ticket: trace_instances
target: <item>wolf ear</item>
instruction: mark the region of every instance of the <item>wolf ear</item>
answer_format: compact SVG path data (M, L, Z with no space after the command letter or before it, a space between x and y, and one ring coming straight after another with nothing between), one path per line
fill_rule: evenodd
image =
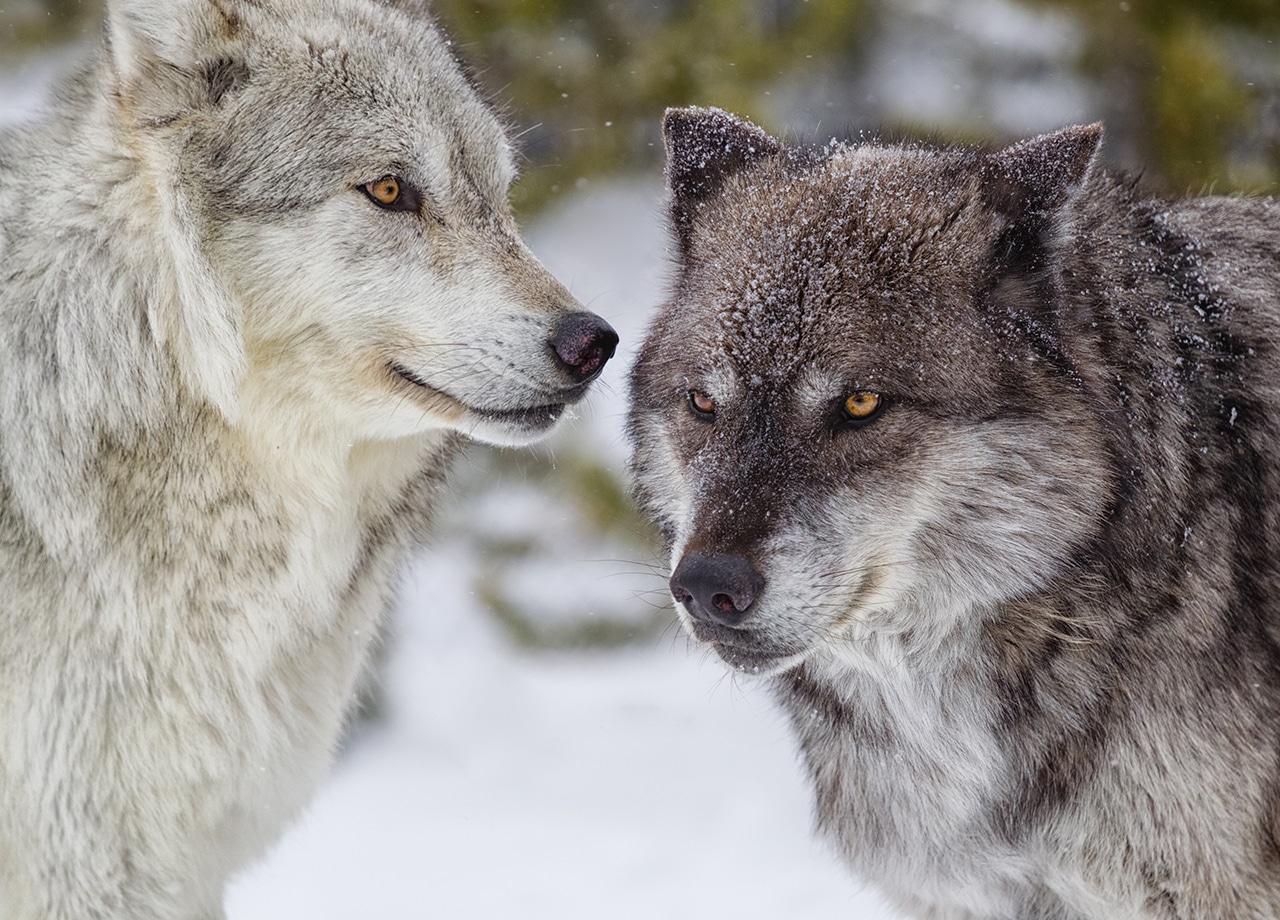
M246 69L230 55L240 29L243 0L109 0L107 18L108 44L119 93L146 117L156 118L219 98L248 75Z
M236 44L250 0L108 0L107 35L109 55L123 116L131 123L165 124L189 111L212 104L249 77ZM154 188L172 260L171 282L177 292L173 312L152 319L162 338L175 350L186 384L229 419L236 411L238 385L245 363L238 305L210 269L196 233L187 189L172 170L166 149L156 148L143 155L156 161L160 178Z
M1102 125L1072 127L1033 138L987 155L981 165L982 192L988 207L1005 221L994 255L997 272L1017 274L1036 273L1046 264L1062 233L1067 229L1064 223L1066 207L1078 194L1092 170L1102 137Z
M663 126L667 157L667 178L670 191L672 218L682 251L688 251L694 220L701 205L716 195L729 177L764 159L777 155L782 149L781 144L758 127L723 110L712 108L673 108L666 111Z
M1103 135L1102 123L1072 127L1030 139L988 155L983 164L984 189L989 205L1015 222L1052 213L1071 199L1083 185L1094 163Z
M1070 205L1089 178L1103 134L1099 123L1038 136L985 156L980 166L983 196L987 206L1003 223L991 252L987 286L981 297L986 309L1012 322L1008 328L1022 329L1028 345L1072 375L1074 364L1058 331L1080 319L1073 313L1066 313L1060 251L1071 234Z

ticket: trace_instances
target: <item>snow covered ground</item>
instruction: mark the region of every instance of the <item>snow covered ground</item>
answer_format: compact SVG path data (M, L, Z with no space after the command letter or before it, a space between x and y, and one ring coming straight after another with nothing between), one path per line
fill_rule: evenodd
M478 563L462 533L468 509L456 505L446 517L443 539L414 562L405 580L385 674L385 716L354 737L312 806L265 860L235 880L226 901L230 920L470 918L540 918L608 920L661 917L875 920L893 915L841 870L809 833L809 801L787 732L761 687L729 677L724 667L671 630L662 637L621 651L536 653L515 649L472 594ZM657 292L664 261L658 185L655 180L587 185L529 230L531 244L577 296L616 325L625 344L564 444L576 440L619 471L625 370ZM634 564L615 583L609 562L594 558L575 571L547 573L546 597L633 590ZM17 120L37 108L54 65L36 62L18 76L0 73L0 122ZM661 576L648 575L657 596L664 592Z
M231 920L310 918L612 918L874 918L891 916L854 885L808 837L808 803L785 731L762 695L725 680L722 668L679 643L601 655L519 655L486 630L482 614L449 588L467 562L444 553L427 558L416 569L402 610L399 642L390 665L390 718L354 743L310 810L267 860L234 885L227 904Z

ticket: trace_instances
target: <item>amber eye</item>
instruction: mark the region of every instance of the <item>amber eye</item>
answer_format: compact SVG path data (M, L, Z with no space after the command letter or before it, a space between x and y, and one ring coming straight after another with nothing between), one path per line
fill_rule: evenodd
M877 416L883 405L883 400L880 395L869 391L858 391L847 397L843 404L842 409L845 419L854 424L867 423Z
M709 418L714 415L716 408L716 402L708 395L700 391L690 391L688 395L689 405L696 415L703 418Z
M420 204L420 196L414 188L399 177L392 175L387 175L362 186L362 191L373 203L386 210L401 211L416 211Z
M375 202L384 206L393 206L399 199L401 194L400 183L398 179L392 176L386 176L374 182L369 183L365 186L367 193Z

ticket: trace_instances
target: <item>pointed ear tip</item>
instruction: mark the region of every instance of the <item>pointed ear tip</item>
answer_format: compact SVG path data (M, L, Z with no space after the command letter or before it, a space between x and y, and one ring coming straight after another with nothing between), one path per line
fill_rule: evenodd
M1064 142L1071 145L1096 147L1101 141L1104 135L1104 124L1100 121L1087 124L1070 125L1030 138L1025 141L1014 144L1013 148L1045 145L1061 148Z
M1012 146L1034 145L1043 142L1051 142L1055 139L1067 139L1096 142L1102 138L1105 133L1104 123L1100 120L1091 123L1069 125L1039 134L1016 143Z
M686 106L682 107L668 107L664 112L662 121L664 130L668 130L673 127L681 127L697 123L715 125L725 129L755 133L766 134L763 128L746 118L716 106Z
M1095 145L1099 144L1105 135L1105 129L1103 121L1096 121L1089 124L1077 126L1070 130L1080 138Z
M705 106L692 105L688 106L675 106L667 107L664 113L666 117L703 118L713 117L731 120L740 120L737 116L733 115L725 110L715 106Z
M1104 136L1104 124L1099 121L1084 125L1073 125L1020 141L993 154L995 161L1018 162L1038 150L1040 155L1051 154L1056 158L1065 155L1074 158L1082 156L1089 160L1096 154Z
M662 125L664 134L669 136L672 131L688 123L696 110L685 107L668 107L663 114Z
M1097 121L1090 124L1080 126L1073 130L1077 144L1077 156L1087 164L1092 164L1096 159L1104 137L1104 127L1102 121Z
M670 134L673 129L678 129L699 122L707 122L711 121L735 123L744 123L741 119L717 107L686 106L684 107L669 107L664 111L663 124L664 133Z

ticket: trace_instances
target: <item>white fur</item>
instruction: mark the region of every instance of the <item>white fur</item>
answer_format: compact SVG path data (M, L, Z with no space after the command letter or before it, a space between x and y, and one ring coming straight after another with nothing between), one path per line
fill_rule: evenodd
M420 536L460 433L512 445L538 438L581 390L556 362L548 337L577 305L522 246L505 198L513 167L503 129L464 79L419 4L369 0L116 0L109 7L109 51L73 85L48 120L25 133L0 137L0 530L0 854L0 916L7 920L220 917L223 881L272 842L324 774L404 552ZM421 187L428 207L416 214L381 211L360 187L390 173Z

